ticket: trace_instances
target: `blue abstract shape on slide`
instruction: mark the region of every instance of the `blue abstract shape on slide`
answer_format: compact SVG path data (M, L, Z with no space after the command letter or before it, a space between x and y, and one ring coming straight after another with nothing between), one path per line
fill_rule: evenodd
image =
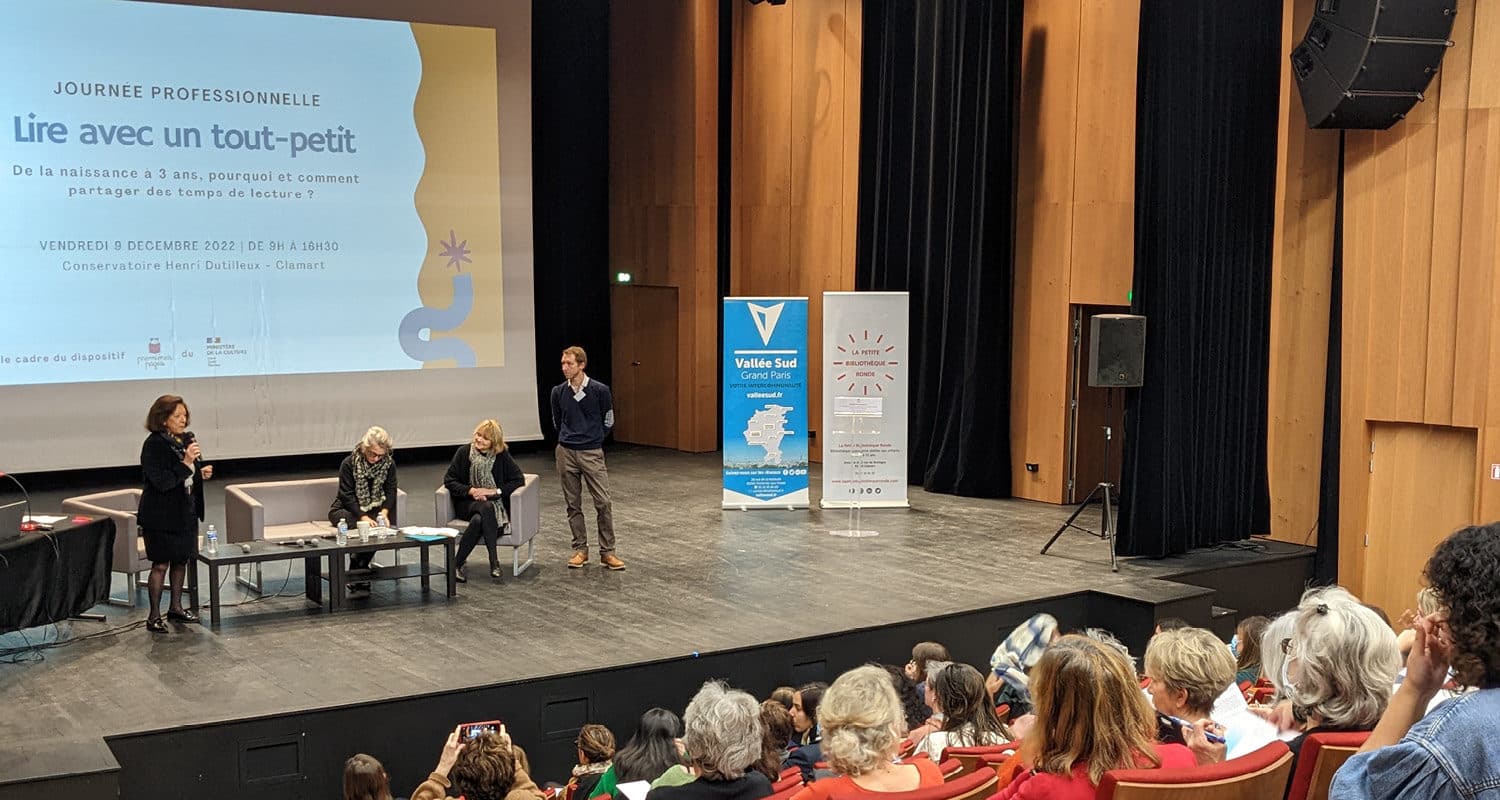
M431 339L432 333L452 331L464 322L473 308L474 300L472 277L468 274L453 275L453 300L447 308L441 309L424 306L408 313L399 324L398 340L405 353L414 360L427 362L453 358L461 368L471 368L477 366L477 359L471 347L461 339L453 338ZM428 330L428 338L422 338L421 333Z

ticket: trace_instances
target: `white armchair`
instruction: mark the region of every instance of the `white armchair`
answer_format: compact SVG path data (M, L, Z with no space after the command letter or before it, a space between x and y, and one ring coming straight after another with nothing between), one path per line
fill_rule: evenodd
M64 514L107 517L115 521L116 531L111 561L111 572L126 573L127 589L125 598L120 599L111 594L108 599L109 604L134 607L141 573L151 570L151 563L146 557L144 541L140 538L136 514L142 492L138 487L97 493L69 498L61 502Z
M524 484L513 492L510 499L510 523L498 539L498 545L512 547L513 565L513 576L518 576L534 563L534 538L540 529L540 515L538 475L526 473ZM453 507L450 494L445 486L438 486L434 497L435 527L451 527L463 532L467 527L469 520L453 518ZM526 547L528 555L524 563L519 559L519 551L522 546Z

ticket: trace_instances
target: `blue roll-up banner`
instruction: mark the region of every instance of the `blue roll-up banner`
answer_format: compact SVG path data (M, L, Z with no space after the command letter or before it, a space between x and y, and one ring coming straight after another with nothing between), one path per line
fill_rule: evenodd
M723 444L723 508L747 510L753 508L804 508L809 507L807 382L808 298L725 298L723 309L724 331Z

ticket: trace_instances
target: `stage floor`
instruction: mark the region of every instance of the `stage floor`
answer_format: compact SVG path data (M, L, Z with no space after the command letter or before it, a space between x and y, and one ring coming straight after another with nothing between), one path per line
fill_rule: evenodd
M264 574L267 598L225 608L222 628L174 625L167 635L145 632L144 592L135 610L100 606L107 623L72 622L0 637L0 648L79 637L134 622L132 629L43 651L44 661L0 665L0 777L40 741L91 743L105 736L380 700L775 642L1044 598L1088 589L1139 588L1160 577L1244 560L1243 551L1208 551L1164 560L1125 560L1113 574L1102 542L1071 532L1045 557L1037 553L1071 509L1028 501L961 498L912 489L911 510L865 511L863 526L881 535L863 540L830 536L828 529L847 527L847 511L720 511L719 457L622 446L608 453L620 556L629 564L626 572L608 572L594 559L585 570L568 570L569 536L550 452L521 455L522 469L541 474L543 531L537 540L537 565L520 577L508 576L495 582L485 574L482 548L470 559L471 580L451 602L438 590L424 597L415 581L379 585L362 607L332 615L309 607L303 596L301 562L271 565ZM432 519L432 495L447 461L399 465L412 522ZM222 484L230 482L305 477L309 473L237 476L224 469L209 491L209 521L223 526ZM77 487L34 497L38 509L55 508L61 497L107 487ZM225 586L225 603L248 600L231 580Z

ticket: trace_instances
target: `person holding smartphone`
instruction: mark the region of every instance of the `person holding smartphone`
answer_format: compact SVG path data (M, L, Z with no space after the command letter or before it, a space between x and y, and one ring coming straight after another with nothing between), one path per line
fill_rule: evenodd
M529 775L529 766L524 751L512 743L502 724L495 733L483 732L472 738L467 737L474 724L465 724L456 727L447 739L437 765L428 778L411 794L411 800L441 800L449 796L449 789L466 800L543 800L544 795Z
M148 558L153 563L147 583L150 608L146 629L153 633L167 632L160 610L161 596L170 571L170 604L166 618L183 622L199 622L196 612L182 607L181 596L187 568L197 549L197 525L204 517L203 481L211 477L213 466L200 464L201 448L188 428L191 413L182 397L169 394L158 397L149 409L144 427L150 432L143 444L140 457L143 476L142 493L138 510L138 522Z

